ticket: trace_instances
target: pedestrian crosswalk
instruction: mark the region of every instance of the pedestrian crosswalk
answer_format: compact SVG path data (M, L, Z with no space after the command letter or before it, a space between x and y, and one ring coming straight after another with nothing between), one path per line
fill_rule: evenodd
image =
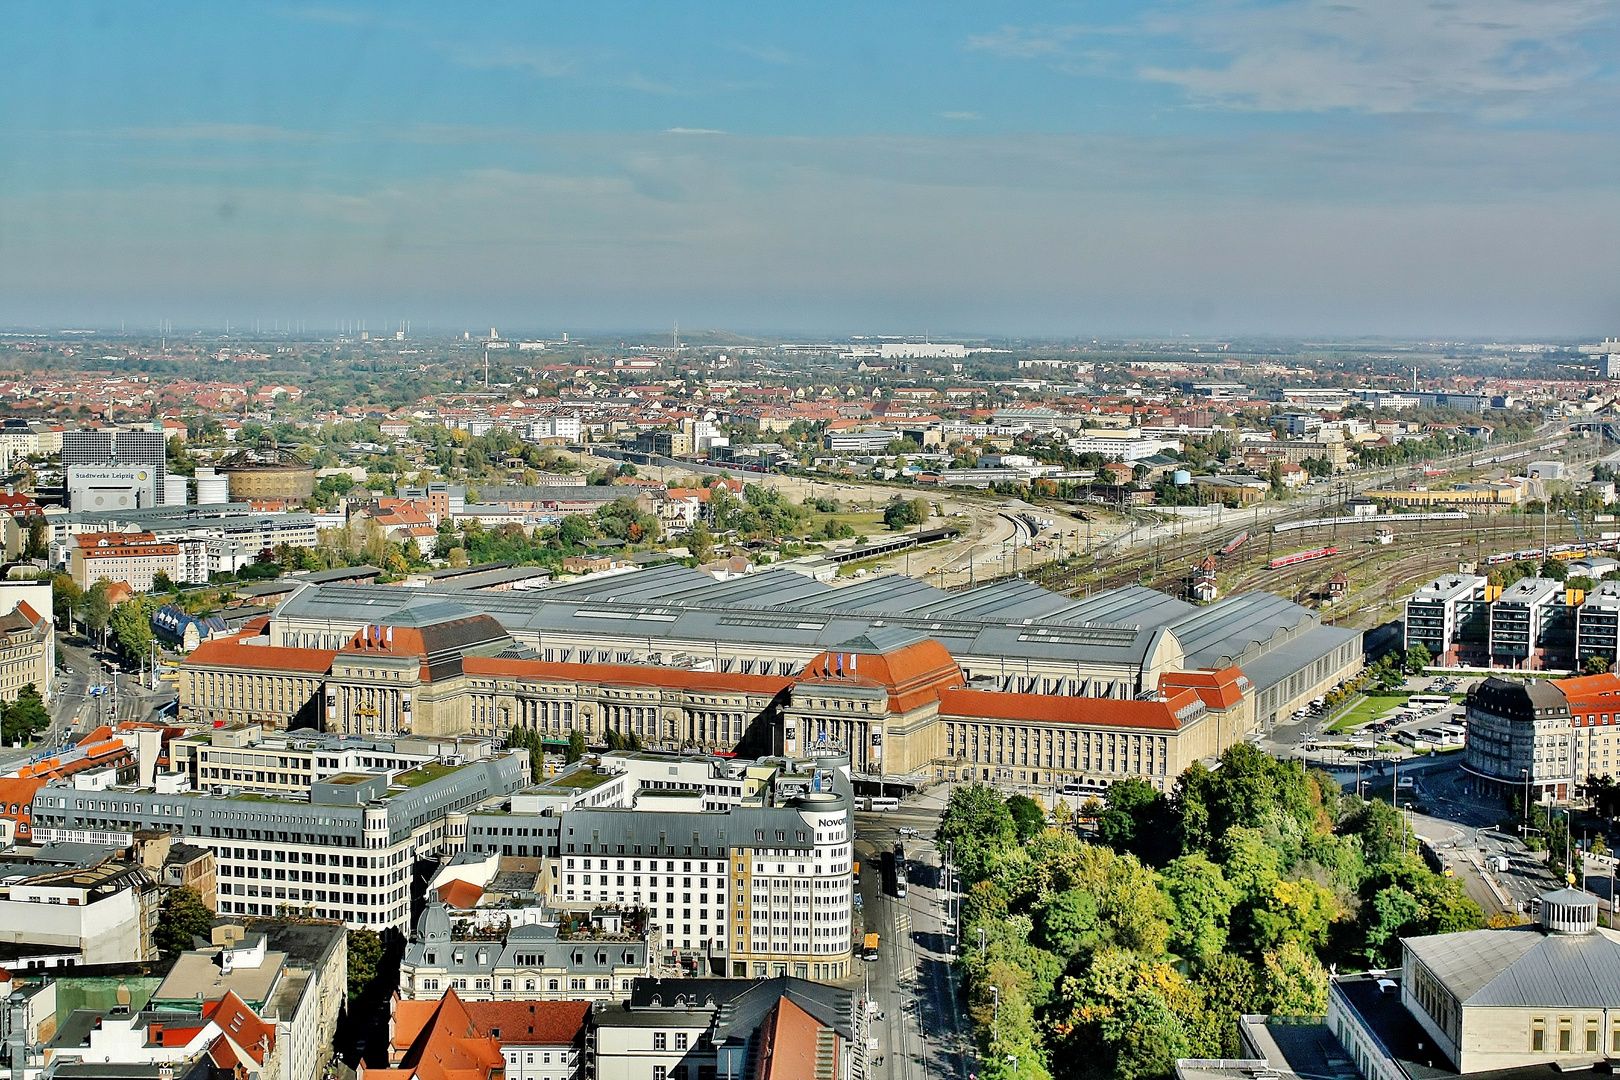
M902 936L909 935L912 923L910 912L901 912L896 915L895 926L897 934Z

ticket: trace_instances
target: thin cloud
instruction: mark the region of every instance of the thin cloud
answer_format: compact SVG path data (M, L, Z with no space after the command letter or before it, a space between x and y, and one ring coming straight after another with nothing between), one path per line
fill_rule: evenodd
M506 68L520 69L540 78L563 78L576 73L576 63L570 58L548 50L514 46L485 47L462 44L455 44L445 49L449 59L460 66L486 70Z
M1179 85L1199 103L1264 111L1347 110L1380 113L1528 108L1535 100L1578 91L1601 67L1584 34L1615 19L1615 6L1602 0L1473 0L1464 7L1440 0L1414 4L1408 0L1299 0L1262 9L1225 10L1187 23L1183 32L1192 43L1226 60L1224 64L1146 67L1142 78Z
M968 111L946 111L939 113L940 117L951 120L964 121L972 121L981 119L980 113Z
M1139 33L1136 28L1125 26L1070 24L1055 26L1031 26L1004 25L993 32L968 36L965 45L969 50L985 52L1011 59L1067 58L1073 54L1075 43L1091 38L1124 36Z
M141 127L121 129L110 133L127 138L160 141L204 141L249 143L262 142L314 142L327 141L329 136L315 132L289 129L267 125L212 123L194 123L181 125Z
M1136 78L1180 87L1193 104L1260 112L1350 111L1376 114L1446 112L1500 118L1580 103L1584 98L1611 92L1597 77L1605 70L1597 31L1620 29L1620 16L1611 0L1472 0L1464 6L1448 0L1285 0L1281 3L1217 0L1200 8L1146 13L1134 27L1006 26L968 38L965 47L1010 59L1037 61L1071 74L1091 71L1098 62L1118 63L1120 53L1100 54L1091 49L1096 37L1135 35ZM1156 50L1163 59L1143 61Z
M742 54L765 63L778 66L799 67L808 66L805 58L773 46L747 43L736 41L722 42L722 47Z
M676 127L672 127L664 130L666 134L689 135L725 135L730 133L719 129Z

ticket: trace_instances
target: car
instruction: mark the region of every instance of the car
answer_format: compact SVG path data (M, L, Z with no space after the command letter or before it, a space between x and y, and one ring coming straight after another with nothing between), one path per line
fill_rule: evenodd
M897 829L898 835L903 838L918 838L919 832L915 827L903 827Z

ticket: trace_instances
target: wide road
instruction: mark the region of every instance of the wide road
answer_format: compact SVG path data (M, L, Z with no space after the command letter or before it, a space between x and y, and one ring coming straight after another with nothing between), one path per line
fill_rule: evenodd
M971 1021L958 994L944 925L939 853L929 838L938 826L938 809L908 806L902 812L856 815L857 848L862 866L861 896L866 931L880 934L879 960L866 964L862 990L876 1005L869 1031L878 1040L867 1075L878 1080L923 1080L941 1077L966 1080L975 1060L971 1037ZM914 823L925 838L905 838L907 897L898 899L883 884L881 852L890 849L900 825Z

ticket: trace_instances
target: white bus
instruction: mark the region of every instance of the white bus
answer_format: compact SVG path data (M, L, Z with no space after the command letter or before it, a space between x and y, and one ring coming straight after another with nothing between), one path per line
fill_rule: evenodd
M872 797L869 801L869 809L874 812L885 812L898 810L900 805L900 799L891 797Z

